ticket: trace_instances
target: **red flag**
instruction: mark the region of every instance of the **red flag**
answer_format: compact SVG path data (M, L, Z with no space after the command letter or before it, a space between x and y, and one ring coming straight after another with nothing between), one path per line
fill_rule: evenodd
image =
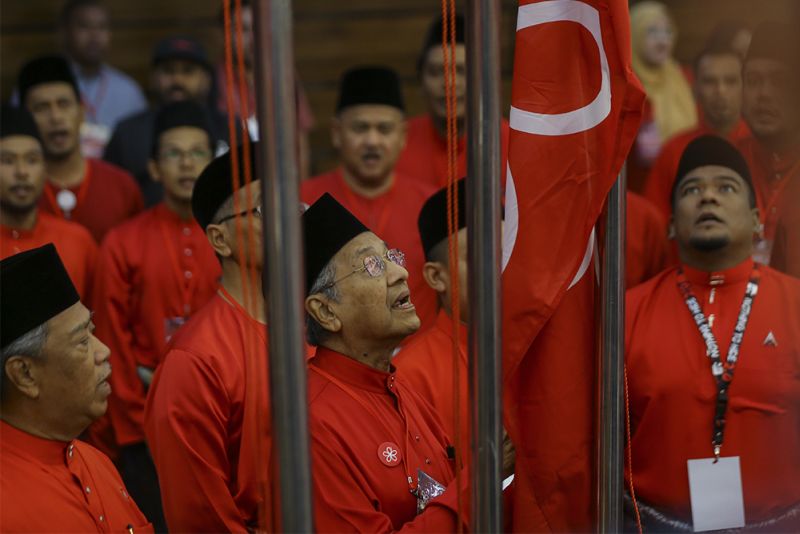
M593 403L595 391L595 281L592 264L595 223L633 141L640 120L643 92L631 69L628 5L626 0L522 0L519 6L512 91L511 128L503 237L504 406L506 427L518 450L512 523L514 530L593 531Z

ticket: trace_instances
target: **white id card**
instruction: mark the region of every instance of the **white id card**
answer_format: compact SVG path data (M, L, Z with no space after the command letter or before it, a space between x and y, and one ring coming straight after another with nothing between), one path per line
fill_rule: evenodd
M714 458L695 459L687 461L691 505L694 531L698 532L712 530L734 528L745 526L743 498L739 456L719 458L718 462L714 464Z

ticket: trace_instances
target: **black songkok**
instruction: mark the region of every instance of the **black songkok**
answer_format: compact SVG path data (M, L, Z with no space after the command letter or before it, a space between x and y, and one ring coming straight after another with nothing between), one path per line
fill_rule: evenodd
M27 94L30 89L37 85L45 83L62 82L69 84L72 88L78 101L81 101L80 93L78 87L75 77L66 59L61 56L53 55L39 57L28 62L21 69L18 76L18 87L20 102L24 105Z
M683 153L680 160L676 177L673 185L671 198L675 200L675 194L682 180L693 170L704 166L719 166L728 168L739 174L749 187L750 191L751 204L753 204L755 194L748 165L739 151L725 139L712 135L704 135L696 138L688 144Z
M437 46L441 47L442 43L443 20L440 15L431 24L426 34L417 62L417 73L421 74L428 52L432 47ZM463 14L457 13L455 19L455 36L456 44L465 44L465 20ZM447 42L450 42L449 30L448 28Z
M432 249L449 237L448 230L447 203L447 187L444 187L429 198L422 207L418 220L418 226L425 256L429 261ZM466 179L462 178L457 183L458 205L458 231L466 227Z
M332 258L351 240L361 234L370 230L330 195L326 193L305 211L302 216L304 239L306 271L306 296L319 275Z
M51 319L79 301L79 296L53 244L51 243L41 247L20 253L0 261L0 325L0 336L3 349L18 338Z
M29 136L34 138L41 142L41 140L38 129L31 114L25 108L12 106L7 104L3 104L0 119L0 138L14 135Z
M181 127L193 127L201 129L207 133L209 140L209 146L211 146L213 136L211 130L210 120L206 109L196 102L189 100L185 100L169 104L160 109L155 119L152 152L154 156L157 153L161 134L170 129Z
M233 194L233 179L231 151L229 151L213 160L201 173L197 180L193 189L192 200L192 212L199 225L204 229L213 222L213 218L219 209ZM245 174L243 152L243 146L238 146L238 186L243 188L245 180ZM250 143L250 165L253 181L259 179L256 173L255 162L255 154L258 149L258 143Z
M385 67L376 66L374 67L359 67L348 70L342 77L340 84L339 97L336 110L337 114L346 108L354 105L373 104L392 106L404 112L405 108L399 78L395 71Z

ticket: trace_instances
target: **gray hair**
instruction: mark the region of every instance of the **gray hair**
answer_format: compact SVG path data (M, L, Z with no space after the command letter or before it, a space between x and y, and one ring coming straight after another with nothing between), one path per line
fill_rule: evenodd
M0 351L0 380L4 381L6 377L5 368L7 362L9 358L15 355L24 355L34 357L38 357L41 353L45 344L47 336L47 323L45 322L24 334L13 341Z
M332 261L329 261L319 274L307 295L321 294L333 302L338 302L340 297L335 285L333 285L335 280L335 267ZM308 343L313 346L317 346L328 337L329 332L322 327L309 313L306 313L306 335Z

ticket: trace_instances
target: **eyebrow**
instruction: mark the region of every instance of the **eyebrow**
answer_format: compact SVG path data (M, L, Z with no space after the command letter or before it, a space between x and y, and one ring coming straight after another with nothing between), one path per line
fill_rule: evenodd
M76 326L69 332L69 336L73 336L79 332L88 328L92 321L94 315L94 311L91 311L88 320Z

